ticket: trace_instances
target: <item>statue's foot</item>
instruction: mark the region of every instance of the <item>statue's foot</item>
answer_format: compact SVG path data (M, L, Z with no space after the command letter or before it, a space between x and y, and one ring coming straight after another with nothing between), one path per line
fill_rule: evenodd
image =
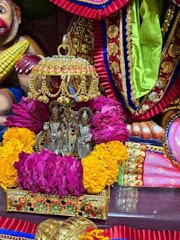
M152 121L147 121L145 122L135 122L131 124L127 124L129 125L127 126L131 136L135 136L140 137L144 139L151 139L149 138L159 139L161 138L164 132L163 127L162 129L159 125Z

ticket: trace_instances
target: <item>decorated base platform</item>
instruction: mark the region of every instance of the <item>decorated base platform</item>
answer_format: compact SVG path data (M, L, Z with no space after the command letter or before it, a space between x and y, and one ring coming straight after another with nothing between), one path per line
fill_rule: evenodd
M176 189L168 188L128 188L120 187L115 184L110 190L110 202L109 207L108 216L107 220L93 219L94 223L100 228L108 228L119 225L125 225L131 227L143 229L166 230L171 230L180 231L180 188ZM21 219L32 222L38 224L47 219L51 218L57 220L65 220L67 217L52 215L39 214L35 214L19 212L7 212L5 207L6 201L4 189L0 188L0 216L7 218L12 218Z
M100 219L105 220L107 219L109 202L110 200L110 189L106 187L101 193L97 194L89 195L91 194L85 194L79 197L72 196L68 196L61 198L56 195L50 195L46 194L34 193L24 190L16 189L8 189L6 192L6 208L7 212L19 212L37 214L55 215L66 216L83 216L89 218Z

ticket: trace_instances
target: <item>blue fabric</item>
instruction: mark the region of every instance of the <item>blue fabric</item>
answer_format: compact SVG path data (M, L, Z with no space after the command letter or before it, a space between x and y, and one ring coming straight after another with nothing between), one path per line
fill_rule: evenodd
M3 139L3 135L6 130L8 129L6 128L8 127L0 126L0 141L1 143Z
M111 4L113 0L110 0L105 3L101 4L100 3L98 4L94 4L86 2L84 2L76 0L70 0L71 3L72 1L72 3L80 5L89 7L95 9L104 9L109 5Z
M148 139L144 139L140 137L136 136L129 136L128 141L139 142L137 143L142 143L155 146L162 146L162 141L159 139L153 139L155 138Z
M34 239L34 234L25 233L12 230L2 229L0 229L0 234L7 235L5 236L19 237L29 239ZM8 239L10 239L9 237Z
M132 239L126 238L111 238L111 240L130 240Z
M12 94L14 97L16 101L16 103L20 102L20 101L22 97L22 96L26 96L26 94L22 88L20 87L22 86L19 86L15 87L11 87L7 88Z
M17 102L18 104L23 96L27 96L23 89L22 90L21 86L16 86L18 87L10 87L6 89L10 92L11 92L12 96L13 95L16 102L16 104ZM0 125L0 141L2 141L3 135L4 133L7 129L7 127L3 126ZM11 112L10 114L12 114Z

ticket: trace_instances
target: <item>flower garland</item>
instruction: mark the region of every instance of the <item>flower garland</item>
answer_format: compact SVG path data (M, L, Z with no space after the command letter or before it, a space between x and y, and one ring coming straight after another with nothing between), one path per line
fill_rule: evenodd
M80 235L79 238L81 240L100 240L98 239L103 240L109 240L110 238L111 237L107 235L103 229L87 229L84 234Z
M53 195L57 195L61 197L68 195L79 196L83 194L85 190L82 183L83 171L81 163L79 159L69 156L61 157L55 153L49 150L44 149L39 153L35 152L31 154L23 153L19 154L19 161L14 164L15 168L17 169L18 175L18 184L19 188L28 190L32 192L39 193L45 193Z
M3 145L0 150L1 167L0 172L0 184L4 189L17 187L17 185L22 189L26 189L33 192L56 194L62 197L70 194L76 196L81 195L85 190L89 193L100 193L106 186L110 186L117 180L119 165L123 163L128 156L126 147L120 140L127 138L127 129L124 123L124 118L123 111L120 105L113 99L101 96L89 102L89 104L95 113L94 119L92 122L95 146L89 155L80 160L70 156L61 157L50 151L44 149L39 153L33 151L33 147L35 143L36 132L32 131L32 123L38 123L37 126L41 126L43 119L41 111L44 107L34 100L30 103L28 99L23 99L21 103L13 109L20 110L21 114L18 115L18 121L14 124L20 124L20 127L12 127L7 130L3 137ZM28 128L23 128L21 117L26 116L27 124L30 119ZM111 115L115 122L109 123L107 118ZM120 123L120 131L116 130ZM103 133L105 131L109 132L109 135ZM35 106L39 106L37 111ZM104 129L107 125L108 130ZM39 127L34 129L39 129Z
M103 143L116 140L122 141L126 141L129 135L126 124L125 123L125 116L123 108L117 100L103 96L100 96L95 99L91 100L88 102L88 106L92 109L93 113L91 124L92 129L91 130L92 135L92 139L95 144Z
M16 162L19 158L19 153L23 151L27 153L32 153L33 151L33 147L35 143L35 139L36 137L35 133L28 129L24 128L21 128L13 127L12 128L8 128L6 132L4 133L3 138L2 146L0 146L0 186L5 189L17 187L17 172L15 168L14 167L14 162Z
M16 127L27 128L36 133L36 134L40 132L43 128L43 123L49 119L49 114L48 107L45 103L40 102L36 99L29 100L27 97L22 97L21 101L17 104L13 104L12 111L13 111L13 115L8 116L5 124L6 124L7 127Z
M119 141L110 141L112 142L98 144L94 147L93 151L86 157L81 160L83 168L83 184L88 193L99 193L107 186L109 186L116 182L118 174L118 168L120 164L124 164L122 163L127 159L128 155L126 146L121 142Z

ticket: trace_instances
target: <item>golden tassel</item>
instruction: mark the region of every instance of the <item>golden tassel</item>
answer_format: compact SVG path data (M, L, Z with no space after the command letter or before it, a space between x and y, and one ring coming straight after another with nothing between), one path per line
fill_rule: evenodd
M0 83L2 83L7 77L13 69L15 65L20 59L22 56L26 51L30 44L28 40L25 39L25 40L20 41L16 43L7 49L0 53Z

